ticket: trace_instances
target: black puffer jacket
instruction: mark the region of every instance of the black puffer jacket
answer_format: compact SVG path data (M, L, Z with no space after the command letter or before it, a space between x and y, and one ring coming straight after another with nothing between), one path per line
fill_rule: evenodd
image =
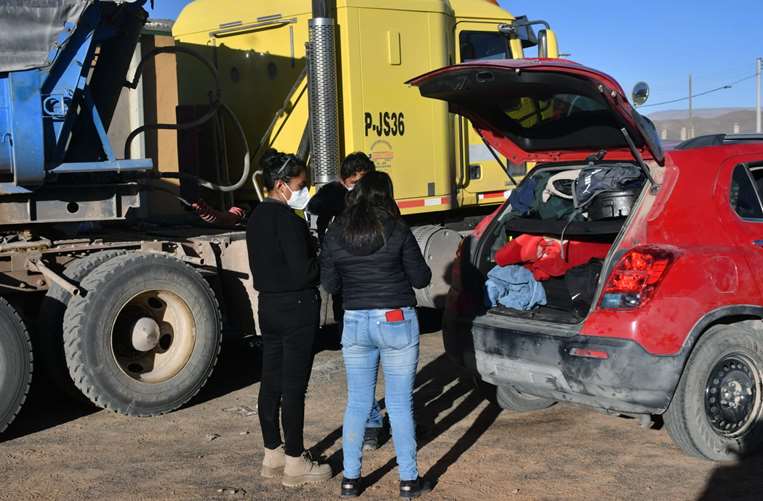
M321 266L321 284L331 294L343 293L343 306L345 310L390 309L417 305L413 288L422 288L428 285L431 279L431 272L409 227L399 219L388 219L385 223L385 242L370 248L352 248L343 238L340 223L331 224L324 240L320 258Z

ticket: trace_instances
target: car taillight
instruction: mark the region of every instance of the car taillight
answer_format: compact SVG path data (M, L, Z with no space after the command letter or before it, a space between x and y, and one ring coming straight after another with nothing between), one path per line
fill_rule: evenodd
M610 275L605 286L600 304L601 308L608 309L630 309L639 307L646 303L654 294L655 290L666 274L675 257L674 253L666 249L655 247L637 247L627 252L619 261Z

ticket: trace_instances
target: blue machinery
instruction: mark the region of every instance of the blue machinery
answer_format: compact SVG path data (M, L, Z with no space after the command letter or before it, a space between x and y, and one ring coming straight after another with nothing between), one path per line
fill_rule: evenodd
M210 190L229 192L239 189L248 181L250 173L250 153L243 128L228 106L221 101L217 69L189 47L159 47L144 55L131 82L126 77L147 13L142 7L148 0L58 0L52 3L0 5L0 225L17 225L125 219L130 211L141 208L141 191L168 189L147 182L157 178L179 178ZM176 124L146 124L130 132L124 147L125 159L118 159L106 133L123 87L135 88L146 59L167 52L184 53L204 63L214 78L216 87L207 113L191 122ZM184 173L162 173L155 170L151 159L129 159L129 144L137 135L149 130L185 130L198 127L218 116L220 110L226 113L240 136L244 150L242 176L233 185L221 185ZM33 23L37 29L18 32L13 19L21 20L23 27ZM182 203L191 204L172 192Z
M72 0L73 8L82 10L78 22L52 27L61 31L50 50L47 61L38 67L4 72L8 67L0 67L0 224L122 219L129 209L139 207L137 186L128 173L146 173L154 168L151 159L118 160L106 132L111 121L139 35L147 16L142 7L146 0L116 2ZM129 175L113 177L121 172Z

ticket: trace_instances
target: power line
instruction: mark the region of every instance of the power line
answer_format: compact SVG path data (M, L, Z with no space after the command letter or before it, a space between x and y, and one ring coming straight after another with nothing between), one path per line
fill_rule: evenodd
M699 97L719 91L729 89L738 84L744 81L749 80L755 77L755 73L744 77L737 80L721 86L702 92L693 95L675 99L654 103L646 104L639 107L642 108L658 106L667 104L671 104L688 100L691 98Z

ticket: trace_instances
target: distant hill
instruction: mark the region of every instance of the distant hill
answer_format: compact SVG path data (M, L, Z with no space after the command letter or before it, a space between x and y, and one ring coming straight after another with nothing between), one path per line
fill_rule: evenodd
M714 118L729 113L739 111L750 110L750 108L740 107L729 107L727 108L702 108L694 110L694 116L701 118ZM678 120L688 118L688 109L680 109L678 110L668 110L656 112L647 115L653 120Z
M706 108L694 110L694 136L716 133L755 132L755 113L753 109L745 108ZM688 110L669 110L648 114L649 118L655 123L658 133L663 140L673 141L687 139L689 134Z

